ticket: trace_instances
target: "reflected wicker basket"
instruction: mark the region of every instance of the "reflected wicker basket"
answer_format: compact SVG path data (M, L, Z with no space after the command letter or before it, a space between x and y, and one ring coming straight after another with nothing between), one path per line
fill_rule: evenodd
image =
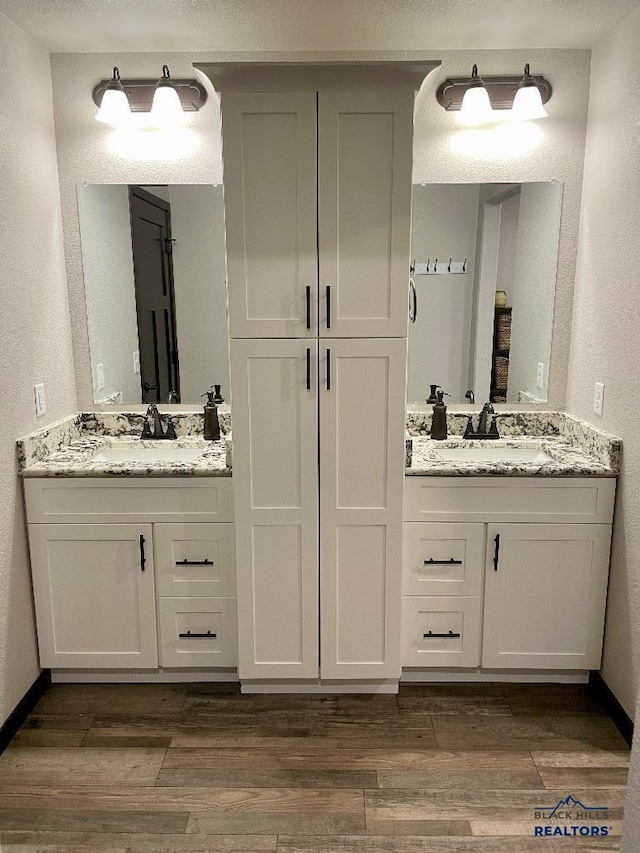
M507 389L508 385L508 380L509 358L498 356L495 359L495 384L497 389Z
M507 350L510 348L511 328L511 313L501 313L496 315L496 341L497 349L502 350Z

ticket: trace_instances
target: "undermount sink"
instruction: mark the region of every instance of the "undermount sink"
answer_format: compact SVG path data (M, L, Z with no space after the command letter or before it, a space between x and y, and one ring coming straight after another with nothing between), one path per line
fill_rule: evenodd
M437 452L444 460L454 462L480 462L484 461L491 462L520 463L542 463L554 460L539 448L502 447L493 446L478 447L437 448Z
M142 446L128 445L121 447L114 446L102 449L92 457L92 461L111 463L144 462L152 463L157 462L193 462L202 456L203 449L187 448L169 444L159 446Z

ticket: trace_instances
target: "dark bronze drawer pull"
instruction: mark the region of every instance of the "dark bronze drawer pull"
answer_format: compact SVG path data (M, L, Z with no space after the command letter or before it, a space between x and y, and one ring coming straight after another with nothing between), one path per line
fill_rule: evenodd
M452 558L448 560L434 560L432 557L428 560L424 560L424 565L462 565L462 560L459 560Z
M462 634L451 631L447 633L434 633L430 631L423 634L423 638L427 639L430 638L460 638Z
M210 631L208 631L205 633L192 633L190 630L185 633L180 633L178 638L215 638L218 636Z
M183 560L174 562L176 566L213 566L214 564L212 560L206 559L200 561L196 560L187 560L186 558Z

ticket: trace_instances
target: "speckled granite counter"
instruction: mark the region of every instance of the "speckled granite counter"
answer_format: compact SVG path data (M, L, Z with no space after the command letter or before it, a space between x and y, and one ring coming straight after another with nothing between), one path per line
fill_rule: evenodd
M615 477L620 473L621 440L567 414L536 411L530 412L498 412L498 427L501 437L499 441L466 440L462 437L470 412L448 412L449 439L442 441L435 441L429 438L431 412L409 412L407 419L407 462L406 475L411 476L528 476L573 477L590 476ZM469 461L443 459L438 449L464 448L487 448L489 455L499 448L521 448L541 451L549 457L550 461L504 461L476 459ZM474 412L472 422L477 423L478 413Z
M171 415L178 438L174 441L143 441L139 439L145 415L138 413L102 412L86 414L77 414L17 441L17 451L20 474L24 477L146 477L231 476L230 413L220 413L221 439L217 441L205 441L203 437L203 417L201 413L177 413ZM183 450L189 451L187 459L119 460L95 458L110 448L118 448L125 456L128 451L150 451L155 448L167 451L174 447L177 456Z

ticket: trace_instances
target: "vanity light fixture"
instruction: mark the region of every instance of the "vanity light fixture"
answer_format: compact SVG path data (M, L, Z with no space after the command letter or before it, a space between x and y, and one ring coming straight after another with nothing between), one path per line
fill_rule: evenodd
M549 116L543 105L540 89L537 84L535 79L531 76L529 62L524 67L524 75L517 88L512 108L512 114L515 119L522 120L529 120L543 118Z
M101 81L93 88L93 101L100 108L95 119L121 128L130 122L132 113L148 113L153 124L164 126L169 125L174 126L184 120L185 113L199 111L208 99L207 91L197 79L171 79L168 67L164 64L161 79L120 79L119 68L114 68L113 78Z
M523 76L496 76L480 78L474 64L471 78L448 78L439 86L436 95L439 104L447 111L460 111L461 115L459 120L462 124L462 115L466 109L467 96L471 98L471 104L479 105L486 94L494 119L497 111L510 111L508 116L520 120L526 120L545 117L547 113L543 105L547 103L553 94L551 84L542 76L530 74L530 65L526 63Z
M97 121L115 126L121 125L127 121L131 112L128 98L125 89L120 80L119 68L114 66L112 78L106 84L102 93L99 104L99 109L95 117Z
M483 81L479 76L477 65L473 64L472 73L463 95L459 115L457 119L458 123L467 126L475 126L483 124L491 120L493 112L488 92Z
M182 123L186 117L176 88L171 80L168 66L163 64L162 76L156 85L152 103L151 116L153 123L162 126L169 126Z

